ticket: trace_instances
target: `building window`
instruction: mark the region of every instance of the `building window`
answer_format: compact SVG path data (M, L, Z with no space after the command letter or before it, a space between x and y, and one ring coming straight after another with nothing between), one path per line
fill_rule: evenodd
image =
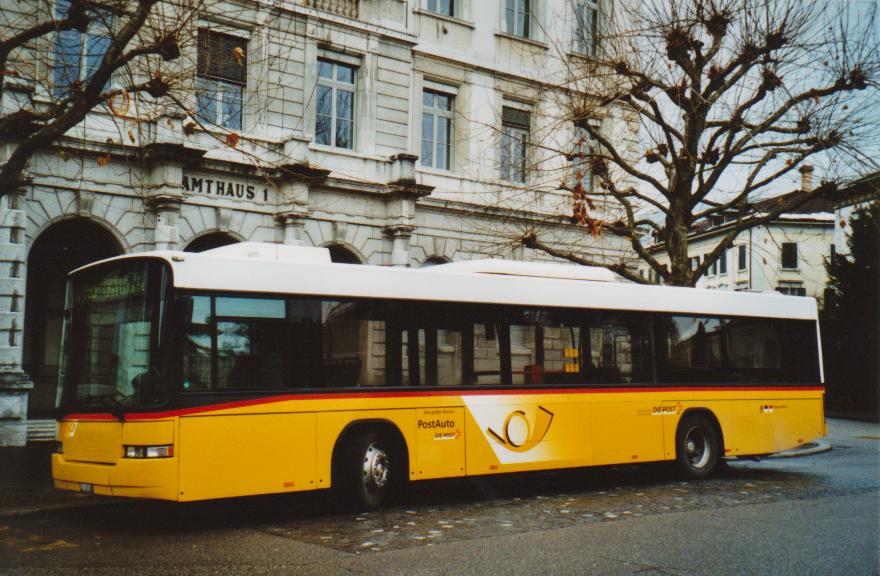
M453 126L453 96L431 90L423 90L423 107L421 131L422 144L421 151L421 162L423 166L447 170L450 169L452 154Z
M240 130L242 126L242 115L247 66L247 41L237 37L203 29L198 31L198 55L196 85L197 97L197 115L210 123L232 130Z
M797 243L783 243L781 250L781 266L785 269L794 269L798 268L798 264Z
M697 257L693 257L689 258L689 267L691 271L696 271L698 268L700 264L700 256L695 256Z
M455 4L454 0L427 0L427 11L433 12L450 17L454 17Z
M746 245L738 245L738 270L743 271L747 269L747 249Z
M786 295L801 296L806 296L805 288L801 287L793 286L777 286L776 291Z
M721 253L719 258L717 262L720 274L727 274L727 251L725 248Z
M597 51L598 43L598 34L599 4L598 0L578 0L575 7L575 51L580 54L591 56L595 56Z
M591 192L593 188L592 174L590 168L590 157L594 148L594 143L586 126L582 124L575 124L574 131L575 140L572 152L571 166L572 180L571 184L574 188L579 182L585 192Z
M88 25L85 33L75 29L59 31L55 38L53 50L54 54L53 78L55 98L65 98L71 89L89 81L97 70L112 41L112 15L102 11L90 11L88 15L91 20ZM55 6L55 14L57 21L66 18L71 5L71 0L57 0Z
M525 38L530 38L530 20L531 0L506 0L506 31L511 34Z
M530 112L523 110L505 106L502 111L501 158L501 179L511 181L525 183L528 178L528 144L530 133Z
M355 87L355 67L325 60L318 60L318 74L315 143L341 148L352 149L354 140L353 135L354 123L353 119Z

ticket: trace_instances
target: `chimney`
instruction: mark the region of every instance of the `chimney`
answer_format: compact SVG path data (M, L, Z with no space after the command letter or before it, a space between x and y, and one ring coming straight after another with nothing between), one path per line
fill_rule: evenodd
M813 178L814 166L807 164L805 164L798 169L801 174L801 190L805 192L809 192L813 190Z

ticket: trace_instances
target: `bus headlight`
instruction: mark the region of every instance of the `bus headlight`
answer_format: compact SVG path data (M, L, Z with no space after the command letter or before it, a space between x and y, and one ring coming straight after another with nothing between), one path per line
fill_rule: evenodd
M174 456L173 445L165 445L163 446L124 446L124 454L126 458L168 458Z

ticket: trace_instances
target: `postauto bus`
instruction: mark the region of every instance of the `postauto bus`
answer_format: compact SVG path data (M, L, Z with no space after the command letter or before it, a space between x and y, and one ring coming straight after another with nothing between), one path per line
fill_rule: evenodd
M690 478L708 477L724 458L764 455L792 448L825 434L816 302L812 298L630 284L598 268L488 260L457 262L419 270L331 263L326 249L243 243L198 254L164 251L113 258L78 269L69 276L60 381L58 448L52 468L56 488L109 495L182 501L335 488L362 507L378 507L408 481L626 463L673 461Z

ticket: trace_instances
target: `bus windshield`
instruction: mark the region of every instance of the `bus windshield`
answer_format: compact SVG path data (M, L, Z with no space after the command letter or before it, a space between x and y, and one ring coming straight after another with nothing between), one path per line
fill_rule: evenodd
M166 279L164 268L159 262L142 260L97 267L72 276L68 284L60 378L61 393L60 402L62 410L73 408L104 409L113 413L136 407L153 407L168 401L167 388L162 374L160 342Z

